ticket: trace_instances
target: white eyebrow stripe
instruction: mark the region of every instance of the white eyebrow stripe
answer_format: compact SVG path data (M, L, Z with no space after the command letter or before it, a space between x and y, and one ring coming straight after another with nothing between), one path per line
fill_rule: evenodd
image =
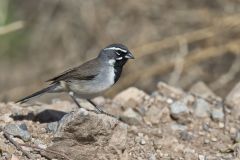
M122 60L123 58L124 57L120 57L116 58L116 60Z
M108 48L103 49L106 50L116 50L121 51L125 53L128 52L126 50L116 47L110 47Z

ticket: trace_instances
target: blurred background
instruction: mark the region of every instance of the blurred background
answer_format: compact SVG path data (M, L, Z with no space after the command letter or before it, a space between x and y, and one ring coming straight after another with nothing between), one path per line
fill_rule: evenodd
M44 81L60 73L69 68L77 65L96 56L100 49L111 43L118 42L126 44L136 57L135 61L130 61L125 67L123 75L117 85L107 92L106 96L112 96L129 86L136 86L150 93L156 88L157 82L162 81L187 90L201 80L218 95L224 97L239 80L240 74L240 0L171 0L131 0L127 1L117 0L42 0L35 1L29 0L0 0L0 101L16 100L45 86Z

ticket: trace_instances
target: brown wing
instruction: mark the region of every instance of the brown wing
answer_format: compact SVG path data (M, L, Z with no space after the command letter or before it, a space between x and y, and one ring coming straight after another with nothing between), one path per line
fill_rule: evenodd
M79 66L68 70L59 75L48 80L47 81L47 82L52 81L53 83L61 81L78 80L90 80L97 76L99 74L100 70L100 66L101 64L95 59L96 60L91 60Z

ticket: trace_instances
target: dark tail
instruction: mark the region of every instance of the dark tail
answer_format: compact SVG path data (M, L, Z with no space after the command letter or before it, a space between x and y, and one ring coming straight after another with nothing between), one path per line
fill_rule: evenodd
M53 91L54 91L54 90L58 85L56 82L55 84L51 84L50 86L45 88L30 95L22 99L17 101L16 103L21 103L21 104L26 102L32 98L39 96L45 93L49 93Z

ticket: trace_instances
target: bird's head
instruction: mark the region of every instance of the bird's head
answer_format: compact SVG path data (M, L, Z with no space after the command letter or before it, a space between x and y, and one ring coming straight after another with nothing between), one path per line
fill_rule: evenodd
M109 64L115 66L122 66L126 63L128 59L134 59L133 55L132 54L128 49L127 47L121 44L113 44L109 45L103 49L101 51L99 55L100 58L105 60Z

